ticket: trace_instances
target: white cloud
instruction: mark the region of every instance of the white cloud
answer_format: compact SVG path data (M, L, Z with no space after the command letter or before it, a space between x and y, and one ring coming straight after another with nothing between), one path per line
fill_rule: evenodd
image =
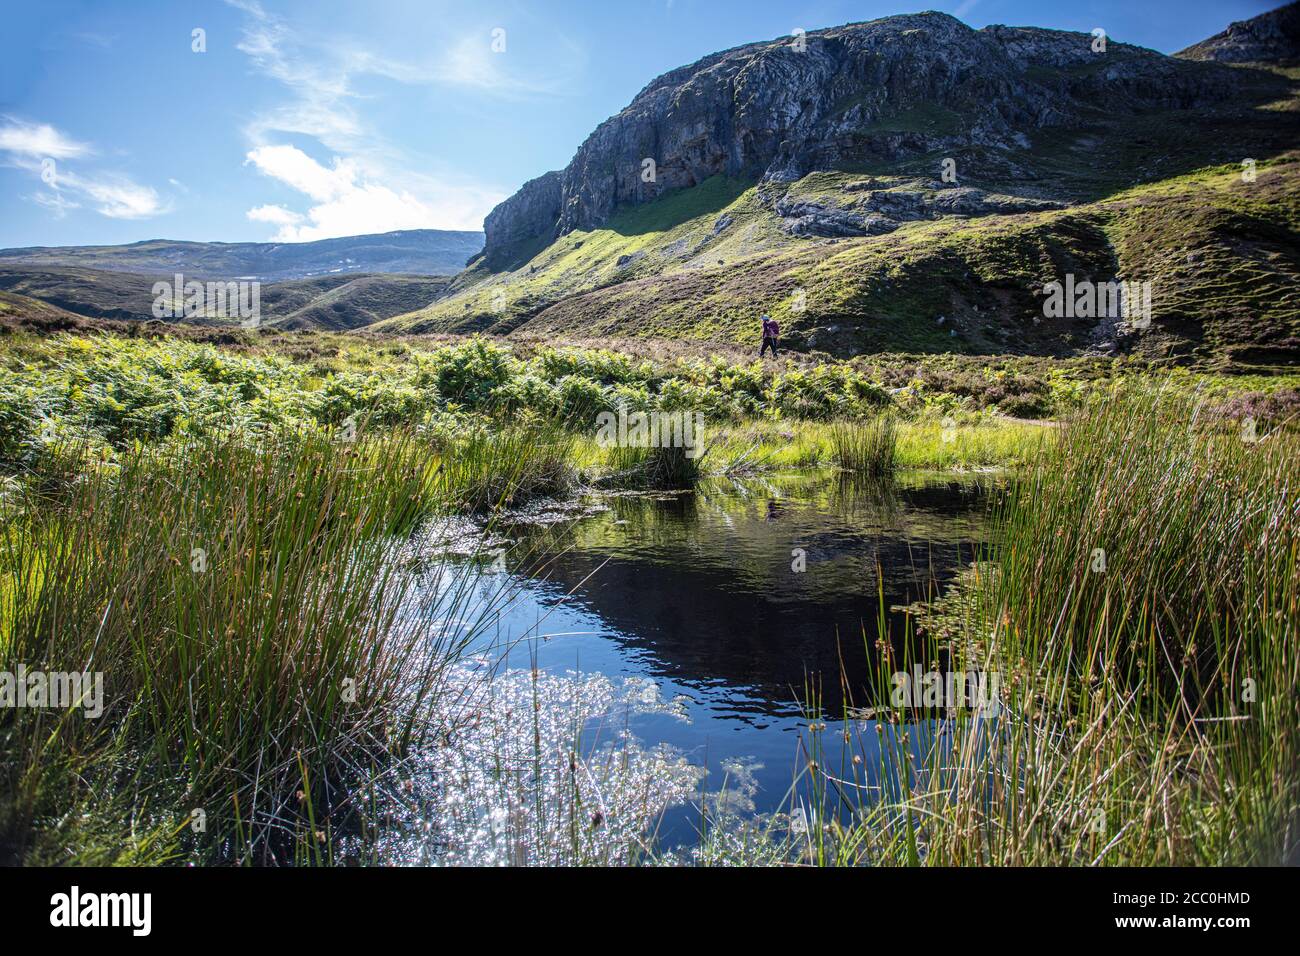
M138 219L151 217L166 211L168 207L153 188L136 183L124 175L113 173L81 174L65 166L63 160L82 158L94 152L89 145L75 141L49 124L29 123L7 117L4 126L0 126L0 152L4 153L6 164L39 175L49 190L32 195L32 200L52 210L57 218L62 218L70 210L81 206L72 196L88 201L102 216L118 219Z
M315 203L302 215L283 206L270 204L252 208L245 214L250 220L278 226L273 241L292 242L419 228L479 229L483 211L503 199L505 195L471 186L454 187L428 182L419 196L407 189L391 187L363 176L355 165L337 157L327 167L294 146L262 146L249 151L246 161L268 175L304 194Z
M91 152L88 145L74 141L49 124L27 123L7 116L4 126L0 127L0 150L25 157L36 158L66 159L84 156Z
M282 206L272 204L268 204L248 210L246 216L250 221L267 223L283 227L293 225L302 221L302 216Z
M456 86L511 98L555 94L567 88L574 72L585 61L581 50L566 37L556 35L551 42L559 48L553 61L565 65L565 71L551 75L518 75L507 68L515 61L492 51L493 36L487 31L466 34L451 42L430 44L436 52L419 62L397 59L388 48L374 53L351 41L347 44L308 39L254 1L225 0L248 15L237 49L249 56L258 71L285 84L295 94L295 101L255 117L248 127L254 141L271 130L309 134L335 149L345 148L343 141L365 133L350 101L358 98L354 79L371 75L407 85Z
M165 211L168 207L153 188L137 184L123 176L111 175L94 178L85 178L72 173L64 172L59 175L56 181L60 188L68 188L86 195L96 204L96 210L106 217L118 219L140 219L152 217Z
M555 95L566 89L569 83L569 73L550 75L520 75L507 68L514 62L508 54L493 52L491 33L477 32L464 35L446 46L440 56L422 64L408 63L356 49L349 50L344 57L345 74L372 74L403 83L462 87L507 98ZM554 61L567 64L580 64L583 59L579 50L564 37L555 37L552 42L558 47Z
M355 168L348 162L335 158L333 168L324 167L298 148L286 145L257 147L247 154L246 161L256 166L261 172L280 180L316 201L323 202L335 199L353 187L357 174Z
M55 219L63 219L70 209L80 208L80 204L66 198L57 192L38 192L29 197L36 203L50 209Z
M258 4L226 1L250 15L237 48L249 57L259 72L281 82L294 93L294 101L270 111L257 114L247 126L246 132L255 143L264 142L267 132L278 131L310 135L335 148L343 148L360 134L361 126L348 100L353 97L348 72L319 50L301 51L299 38L280 18L269 15Z
M257 112L243 130L250 143L249 164L307 196L313 204L294 222L259 205L248 217L276 226L278 242L409 228L481 229L483 218L507 193L474 181L472 176L437 171L439 163L427 157L412 157L369 127L358 114L358 103L377 95L373 83L366 85L364 96L357 88L358 81L378 79L409 86L452 88L511 98L551 94L566 87L573 70L580 69L584 58L564 37L555 40L564 53L553 58L566 71L553 76L520 76L510 72L515 60L492 52L490 32L485 30L443 44L434 39L426 47L434 52L417 60L405 59L389 50L370 52L353 37L346 41L306 36L253 0L225 0L247 14L239 47L258 72L283 84L289 94L284 103ZM324 166L295 146L284 144L285 137L312 137L335 157ZM281 205L275 209L299 215Z
M436 76L441 82L492 91L502 91L512 88L516 82L503 71L502 64L506 57L491 51L489 45L482 37L466 36L454 45L436 70Z

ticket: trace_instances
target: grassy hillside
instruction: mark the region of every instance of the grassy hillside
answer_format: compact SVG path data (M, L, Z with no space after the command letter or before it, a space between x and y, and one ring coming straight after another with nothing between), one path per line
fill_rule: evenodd
M427 305L443 292L448 280L440 276L350 273L262 284L260 291L261 323L291 329L318 329L341 330L362 327ZM46 308L87 317L132 320L152 320L153 285L157 280L171 281L171 277L72 267L38 267L0 263L0 290L13 297L10 313L41 313ZM197 325L236 325L237 319L193 320Z
M150 318L153 298L150 289L156 277L72 267L41 267L0 263L0 290L30 300L37 300L76 315L114 319Z
M39 327L53 329L74 326L82 317L37 299L9 292L0 292L0 320L21 320L30 322Z
M439 276L403 275L349 275L287 281L264 286L262 291L263 323L291 329L318 329L341 330L363 327L407 311L414 305L424 306L438 297L447 285L447 278Z
M1041 286L1068 273L1102 282L1120 277L1153 282L1153 322L1146 332L1120 329L1118 346L1147 355L1267 366L1293 364L1300 352L1300 317L1295 290L1300 282L1300 165L1295 154L1259 163L1254 183L1243 182L1238 166L1217 167L1123 190L1103 200L1040 211L913 220L884 235L839 239L790 237L753 185L718 179L619 215L607 228L565 235L512 272L492 273L479 264L457 277L449 295L425 309L380 323L380 330L674 337L754 343L757 316L765 310L781 320L789 345L843 356L878 351L1075 355L1104 344L1106 329L1089 319L1044 319ZM789 191L802 202L852 202L861 174L820 173L807 176ZM876 185L938 196L942 191L897 176Z
M1296 301L1300 181L1295 132L1300 124L1300 72L1293 68L1237 68L1240 97L1219 105L1132 114L1098 108L1076 125L1040 129L1019 153L972 147L949 157L934 155L810 174L791 184L717 178L618 213L604 226L471 265L434 304L378 324L382 331L675 338L756 345L757 317L765 311L781 319L788 346L842 357L876 351L1057 356L1122 351L1171 360L1267 367L1293 365L1299 355ZM1041 286L1066 274L1096 281L1151 280L1153 322L1141 330L1094 321L1043 318ZM946 110L930 109L882 118L882 128L911 129L962 122ZM800 215L852 223L853 236L800 228ZM1057 81L1086 81L1091 65L1050 71ZM954 159L957 182L940 182L941 163ZM1256 181L1242 181L1241 161L1256 159Z

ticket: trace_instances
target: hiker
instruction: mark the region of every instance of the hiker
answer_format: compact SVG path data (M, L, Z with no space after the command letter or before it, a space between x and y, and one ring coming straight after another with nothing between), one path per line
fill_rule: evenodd
M760 360L765 354L767 349L770 348L775 359L777 355L777 349L780 329L777 321L764 314L762 318L762 343L760 349Z

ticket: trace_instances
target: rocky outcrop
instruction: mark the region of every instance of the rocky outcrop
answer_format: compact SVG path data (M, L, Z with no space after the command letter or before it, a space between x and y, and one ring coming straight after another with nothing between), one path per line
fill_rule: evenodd
M1180 58L1231 63L1263 62L1295 63L1300 60L1300 3L1292 3L1249 20L1232 23L1227 30L1174 54Z
M868 216L856 210L820 203L782 199L775 205L775 210L783 219L783 228L791 234L800 236L851 237L878 234L897 228L898 223L879 216Z
M1191 107L1226 96L1234 87L1233 71L1174 59L1143 49L1108 41L1104 52L1097 52L1091 35L1029 28L991 27L976 31L944 13L923 13L828 29L724 51L659 77L638 94L629 106L594 130L565 169L535 179L491 212L485 223L487 256L508 256L511 250L605 223L619 205L645 202L720 174L789 183L812 171L844 168L850 164L974 146L1013 153L1030 145L1025 132L1074 122L1101 102L1109 111ZM873 230L871 211L795 210L788 217L812 234L851 235Z
M485 246L482 254L486 255L520 245L540 237L553 238L555 234L545 227L546 223L555 223L558 219L562 201L561 173L549 172L528 182L511 198L495 207L484 220Z
M794 235L839 238L882 234L894 230L903 222L959 216L1005 215L1062 208L1064 204L1053 201L991 194L973 187L944 188L936 182L927 190L892 189L875 189L868 183L847 183L841 189L846 201L839 203L810 201L783 197L775 201L772 208L782 220L783 228Z

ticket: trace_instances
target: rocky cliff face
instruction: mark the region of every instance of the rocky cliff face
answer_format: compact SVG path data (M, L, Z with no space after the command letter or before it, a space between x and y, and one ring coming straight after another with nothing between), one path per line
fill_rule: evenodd
M565 169L538 177L494 210L485 221L487 257L507 259L524 243L542 244L568 232L603 225L619 205L645 202L721 174L788 183L814 170L839 169L854 163L976 146L1012 152L1028 147L1026 131L1075 123L1089 109L1120 111L1191 108L1229 96L1235 81L1231 70L1169 58L1154 52L1108 41L1104 52L1095 52L1093 36L1031 28L991 27L976 31L944 13L923 13L828 29L718 53L653 80L623 111L597 127Z
M1260 62L1294 62L1300 60L1300 3L1293 3L1246 21L1234 22L1224 31L1176 54L1182 58L1233 63Z
M558 222L562 201L562 173L548 172L524 184L516 194L493 209L484 220L487 251L513 247L548 233L545 224ZM553 229L547 238L554 235Z

